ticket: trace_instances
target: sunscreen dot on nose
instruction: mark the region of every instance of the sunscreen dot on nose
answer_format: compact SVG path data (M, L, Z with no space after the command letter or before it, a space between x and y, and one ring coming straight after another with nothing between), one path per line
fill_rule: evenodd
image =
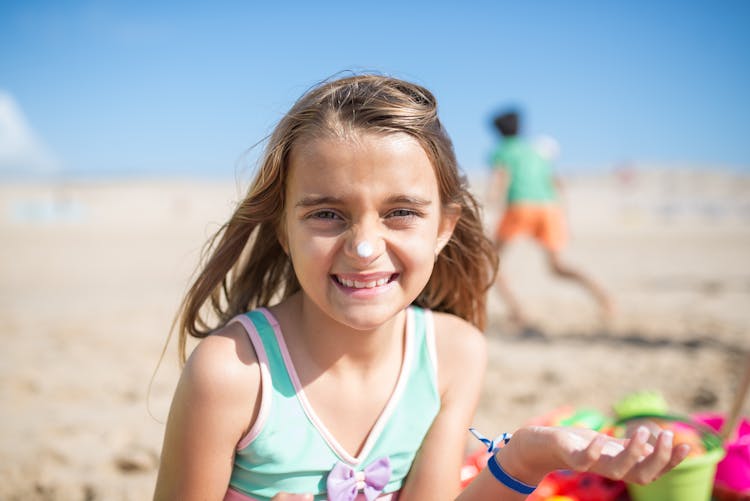
M363 241L358 244L356 248L357 253L360 257L365 258L369 257L373 254L373 249L371 245L368 241Z

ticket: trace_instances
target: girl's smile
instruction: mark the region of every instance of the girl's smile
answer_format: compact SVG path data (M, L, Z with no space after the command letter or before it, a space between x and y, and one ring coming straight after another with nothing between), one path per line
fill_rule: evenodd
M378 274L369 274L365 275L361 274L353 275L333 275L333 277L337 283L344 287L359 289L370 289L387 285L398 276L397 274L382 273Z
M345 294L349 294L353 298L358 298L362 299L371 298L387 292L392 287L394 282L398 277L397 273L378 273L374 274L359 274L337 275L331 275L336 284Z

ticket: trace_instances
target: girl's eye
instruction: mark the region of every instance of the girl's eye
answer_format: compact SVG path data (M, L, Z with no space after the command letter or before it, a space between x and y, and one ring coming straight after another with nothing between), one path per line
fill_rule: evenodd
M392 211L388 215L389 217L404 218L409 218L414 217L418 215L414 210L406 209L397 209Z
M326 220L339 218L338 214L336 212L329 210L319 210L321 211L314 212L311 216L312 218L319 219L326 219Z

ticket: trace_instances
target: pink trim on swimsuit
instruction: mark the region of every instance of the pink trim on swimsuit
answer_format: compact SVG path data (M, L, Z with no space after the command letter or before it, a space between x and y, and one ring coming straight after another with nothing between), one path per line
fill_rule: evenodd
M241 450L248 446L259 434L270 412L271 398L271 379L268 360L266 352L259 334L253 323L244 313L233 318L230 322L239 322L244 328L255 351L261 371L260 385L261 393L261 402L258 416L248 432L237 444L237 450Z
M234 489L229 487L222 501L257 501L257 499L249 496Z
M317 415L308 400L292 362L289 352L278 323L269 310L260 307L261 311L272 326L288 373L296 392L301 405L308 418L335 454L341 459L352 466L358 465L370 452L381 432L393 413L404 390L411 370L414 321L412 310L406 309L406 339L402 365L394 391L369 434L359 455L355 457L343 448Z
M230 487L227 491L222 501L257 501L257 499L242 493ZM397 490L396 492L385 494L377 498L378 501L398 501L399 493ZM366 501L364 494L360 492L355 499L355 501Z

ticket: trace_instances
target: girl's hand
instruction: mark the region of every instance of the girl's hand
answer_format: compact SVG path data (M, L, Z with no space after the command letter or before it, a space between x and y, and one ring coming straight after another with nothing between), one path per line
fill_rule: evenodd
M313 501L314 497L312 494L293 494L281 492L272 497L272 501Z
M536 483L548 472L559 469L568 469L582 472L587 470L612 479L641 484L645 484L651 482L677 465L686 457L690 450L689 445L683 444L673 447L671 431L660 432L654 447L649 443L650 433L646 428L639 428L631 439L618 439L594 431L581 428L530 427L517 431L508 445L503 464L517 464L519 479L527 478L532 483Z

